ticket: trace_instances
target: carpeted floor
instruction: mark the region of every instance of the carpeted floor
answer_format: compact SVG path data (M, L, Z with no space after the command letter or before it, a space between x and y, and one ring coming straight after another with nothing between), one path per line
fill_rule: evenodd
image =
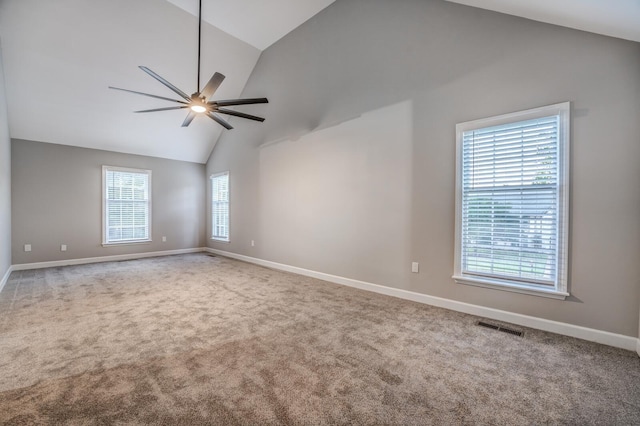
M0 295L0 423L7 424L315 424L390 424L394 425L459 424L536 425L540 424L603 425L640 425L640 358L632 352L529 329L520 337L476 326L476 317L353 289L207 254L194 254L139 260L14 272Z

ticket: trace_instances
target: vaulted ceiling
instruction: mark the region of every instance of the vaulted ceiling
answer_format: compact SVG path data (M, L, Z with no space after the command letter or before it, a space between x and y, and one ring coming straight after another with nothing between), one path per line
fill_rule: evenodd
M102 1L70 0L1 0L0 5L0 32L11 137L204 163L224 128L206 117L197 117L188 128L180 127L187 112L177 110L133 115L135 110L172 106L170 102L108 89L113 86L174 98L175 94L139 69L140 64L148 67L188 94L196 92L197 60L197 0L171 0L177 4L162 0L116 0ZM279 15L273 11L265 11L261 1L234 0L232 8L219 0L203 0L203 15L216 23L224 13L229 16L226 32L206 22L203 27L201 79L203 85L215 71L222 73L226 78L216 93L215 99L239 98L263 47L266 47L322 9L334 0L314 0L308 1L278 0L279 6L294 11L285 18L272 19L264 14ZM230 118L232 125L256 126L261 124L238 118ZM268 118L268 106L255 107L259 114ZM263 97L264 93L249 93L249 97ZM196 9L182 10L191 2ZM263 22L259 25L254 22L258 15Z
M197 0L55 0L0 0L0 33L11 137L204 163L224 129L209 119L198 117L187 129L180 126L186 114L183 110L133 115L134 110L172 106L166 101L110 90L109 85L175 98L173 93L139 69L138 65L145 65L187 93L196 92L197 28ZM216 71L227 75L214 98L261 97L264 93L241 93L262 51L336 0L203 0L202 85ZM640 41L640 2L632 0L450 0L455 2L636 41ZM229 122L237 126L258 126L262 124L232 117ZM269 118L269 105L253 106L251 112Z
M635 0L446 0L453 2L544 22L595 33L640 42L640 0Z

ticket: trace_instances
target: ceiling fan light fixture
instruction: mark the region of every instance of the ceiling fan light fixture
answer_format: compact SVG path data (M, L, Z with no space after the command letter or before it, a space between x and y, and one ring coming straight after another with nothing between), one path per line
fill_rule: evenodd
M207 108L201 105L196 104L191 106L190 107L190 108L193 112L198 113L203 113L207 111Z
M229 123L214 113L224 114L256 121L263 122L264 118L224 108L230 106L269 103L266 98L233 99L221 100L211 100L214 94L225 78L223 74L216 72L200 91L200 83L201 42L202 12L202 0L199 0L198 19L198 45L197 68L197 91L190 96L145 66L138 67L179 96L184 100L178 100L141 92L109 86L109 88L169 101L181 104L177 106L136 111L140 113L182 109L190 109L181 127L188 127L198 113L207 116L228 130L234 129Z

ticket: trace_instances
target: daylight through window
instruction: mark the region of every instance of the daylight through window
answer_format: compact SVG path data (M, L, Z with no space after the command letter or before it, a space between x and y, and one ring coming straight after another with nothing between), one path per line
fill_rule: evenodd
M212 198L212 238L223 241L229 241L229 176L228 172L221 173L211 176Z
M103 230L103 244L109 244L143 242L151 241L150 224L150 204L151 170L128 169L108 166L103 166L104 221Z
M498 117L459 124L457 128L458 147L457 188L456 265L454 277L458 282L491 286L505 286L522 290L566 294L568 182L569 104L565 103Z

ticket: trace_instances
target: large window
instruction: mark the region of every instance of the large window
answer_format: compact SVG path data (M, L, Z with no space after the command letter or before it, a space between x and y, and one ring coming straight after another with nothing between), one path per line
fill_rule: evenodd
M113 244L147 242L151 242L151 171L107 166L103 166L103 245Z
M211 213L212 211L212 238L218 240L229 242L229 173L227 172L216 174L211 176L212 200Z
M567 294L569 156L569 124L570 106L569 102L531 110L463 123L457 125L456 253L454 278L457 282L562 298Z

